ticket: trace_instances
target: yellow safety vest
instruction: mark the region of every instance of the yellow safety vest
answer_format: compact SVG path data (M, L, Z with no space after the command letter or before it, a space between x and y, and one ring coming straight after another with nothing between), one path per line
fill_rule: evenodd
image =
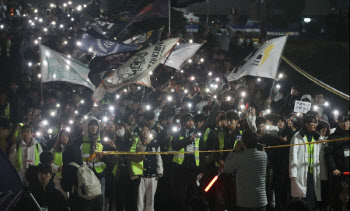
M55 152L54 155L54 159L53 163L58 166L61 167L63 166L62 153L63 152ZM56 176L60 176L61 174L59 171L56 175Z
M135 176L137 175L140 176L138 175L143 175L143 169L144 171L143 165L143 161L139 162L140 163L134 162L132 160L131 164L131 168ZM137 138L135 138L134 142L131 148L130 147L130 152L136 152L137 146L139 139ZM118 163L114 165L112 172L115 177L116 175L117 169L118 167Z
M10 107L9 103L7 103L7 107L5 109L5 118L6 116L9 120L10 116Z
M223 132L222 131L219 135L219 150L223 150L224 146L224 139L225 137ZM235 140L234 146L233 150L234 149L238 141L241 141L239 140ZM216 166L219 167L218 163L216 161ZM221 156L223 155L223 152L220 152ZM242 132L240 129L240 133L242 136Z
M101 103L102 105L106 104L110 104L111 101L109 99L103 98L105 99L102 99Z
M204 144L205 147L206 145L206 141L207 143L208 136L211 130L210 128L207 128L204 134L203 140Z
M314 163L314 144L307 144L308 158L309 169L310 173L313 173L313 167L310 166ZM314 142L315 142L315 140L313 136L312 139L311 143ZM306 135L305 134L305 138L308 140Z
M91 156L90 153L90 144L91 144L88 140L88 138L84 136L83 138L83 142L81 146L82 153L82 157L83 161L89 163L87 164L94 168L94 170L98 173L100 173L104 171L106 167L106 165L104 162L98 161L95 159L91 162L87 162L87 159ZM96 145L96 151L98 152L102 152L103 150L103 146L100 141L100 137L99 136Z
M224 146L224 133L219 134L220 138L219 136L219 150L223 150ZM239 140L235 140L234 147L234 149L238 141L241 141ZM240 129L240 133L242 136L242 132ZM223 152L220 152L221 155L223 155Z
M17 150L17 163L16 167L17 171L21 171L19 170L22 169L23 165L22 167L22 156L21 147L19 146ZM38 165L40 161L39 148L39 143L37 143L35 147L35 166L37 166Z
M236 140L234 145L234 149L236 145L238 141L239 141L241 140ZM242 135L242 131L240 129L240 135Z
M200 138L197 138L195 141L195 154L196 164L198 167L200 162L199 151L199 146ZM180 153L182 154L175 154L173 158L173 162L178 164L181 165L183 164L185 156L185 153ZM178 151L183 152L186 150L183 148ZM181 140L185 138L180 136L179 139Z

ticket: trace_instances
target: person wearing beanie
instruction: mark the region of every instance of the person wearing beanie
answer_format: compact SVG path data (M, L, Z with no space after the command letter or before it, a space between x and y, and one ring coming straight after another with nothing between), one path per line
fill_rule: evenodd
M309 94L305 94L301 97L300 101L308 102L312 103L312 96Z

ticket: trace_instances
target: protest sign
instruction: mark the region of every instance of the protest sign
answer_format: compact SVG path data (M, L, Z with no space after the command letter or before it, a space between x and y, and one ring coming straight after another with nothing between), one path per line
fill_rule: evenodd
M298 113L302 113L306 114L307 112L311 110L311 103L307 102L300 101L296 101L295 103L294 112Z

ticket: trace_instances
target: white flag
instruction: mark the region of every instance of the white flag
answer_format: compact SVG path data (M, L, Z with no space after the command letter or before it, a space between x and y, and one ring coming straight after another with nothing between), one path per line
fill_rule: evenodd
M150 74L161 62L166 55L169 54L173 47L175 46L179 39L177 38L173 38L158 42L156 45L155 45L141 51L137 53L120 67L116 70L110 75L104 79L94 93L93 97L92 99L96 102L100 101L104 96L105 92L113 93L118 89L126 85L133 83L138 83L146 86L150 86Z
M193 56L202 46L202 44L192 43L193 44L187 43L183 44L178 45L180 46L176 46L174 50L169 57L165 64L167 66L180 70L182 64L189 60L189 59L193 57ZM165 62L166 58L164 58L163 62Z
M90 70L87 65L82 63L79 61L68 57L45 46L41 45L40 46L41 72L42 82L48 82L61 81L68 82L85 86L95 91L95 87L92 83L88 77L88 74Z
M276 77L280 62L280 59L284 49L287 40L287 36L280 37L270 40L264 44L251 56L246 59L248 61L244 65L236 67L227 77L228 81L234 81L248 75L252 76L270 78L275 79Z

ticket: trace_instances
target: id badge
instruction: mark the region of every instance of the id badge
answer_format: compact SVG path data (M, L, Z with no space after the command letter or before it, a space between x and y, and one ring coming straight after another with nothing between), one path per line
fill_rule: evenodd
M350 149L344 149L344 157L350 157Z

